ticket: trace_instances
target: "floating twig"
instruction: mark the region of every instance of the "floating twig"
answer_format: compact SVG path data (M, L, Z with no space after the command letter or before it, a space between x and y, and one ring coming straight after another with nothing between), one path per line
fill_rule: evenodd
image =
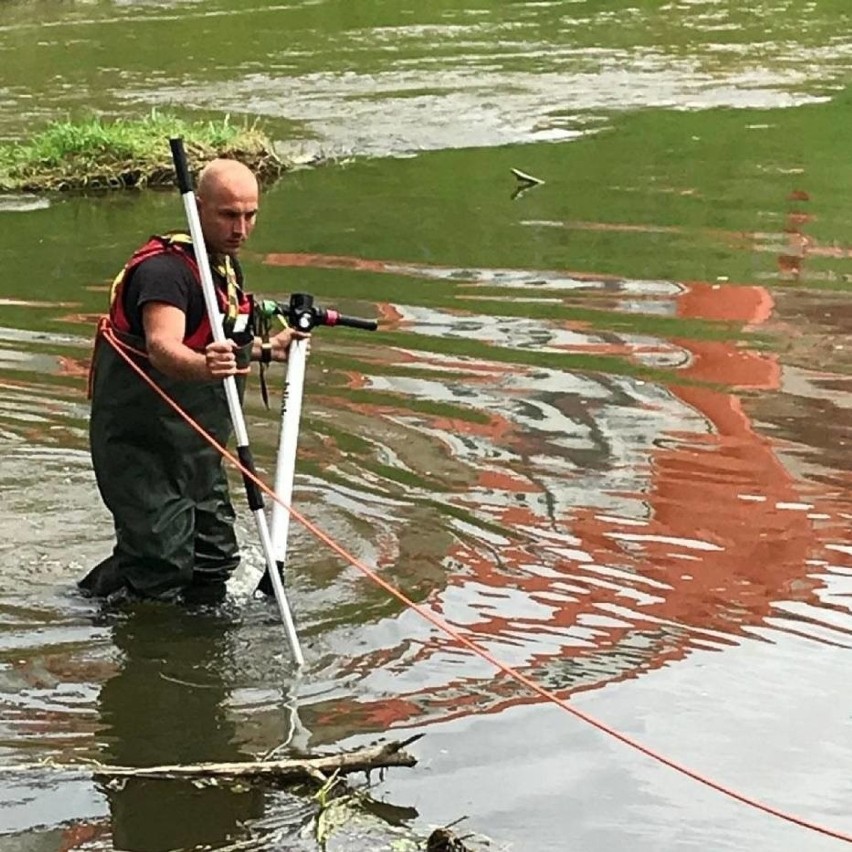
M510 169L514 176L522 183L529 185L540 185L544 183L544 181L538 178L514 168Z

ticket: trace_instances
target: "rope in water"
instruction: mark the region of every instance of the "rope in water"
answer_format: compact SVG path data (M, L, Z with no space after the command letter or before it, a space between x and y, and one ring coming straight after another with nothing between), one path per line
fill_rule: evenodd
M102 332L107 341L130 367L194 430L244 476L249 478L270 498L282 506L313 535L388 593L460 644L535 693L591 726L674 771L743 804L787 822L848 843L852 843L852 834L827 827L760 801L712 779L658 752L590 715L572 706L565 700L491 654L488 650L460 633L447 622L424 607L415 603L354 556L291 506L287 506L269 486L242 465L239 459L213 438L187 413L145 374L125 350L125 344L118 340L110 328L106 327Z

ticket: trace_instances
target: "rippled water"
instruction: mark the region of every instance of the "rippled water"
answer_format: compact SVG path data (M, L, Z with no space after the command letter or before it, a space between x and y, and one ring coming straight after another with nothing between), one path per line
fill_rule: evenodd
M740 793L848 835L852 733L847 672L852 638L850 269L847 140L848 12L840 2L672 3L652 10L616 3L419 4L414 10L328 2L258 6L200 1L193 3L38 4L9 2L0 11L0 135L25 135L27 125L88 106L118 115L157 105L262 116L289 147L318 147L342 158L325 169L295 172L267 193L246 264L253 289L270 298L301 290L348 313L380 318L376 334L318 329L309 361L294 505L353 557L492 655L616 730ZM0 598L0 745L4 764L28 768L0 775L0 846L11 849L313 849L311 798L281 791L150 783L114 787L31 763L93 761L130 765L249 758L282 744L337 748L422 732L416 769L392 769L371 792L386 808L328 845L335 849L392 849L399 820L409 838L467 816L457 831L484 834L500 849L839 849L845 844L734 801L678 774L544 700L407 608L297 523L290 528L291 597L308 663L296 680L274 605L240 599L218 616L144 607L133 613L105 613L73 594L73 582L111 547L111 523L98 498L87 454L85 374L92 332L113 273L148 232L181 224L176 193L94 198L0 198L0 307L0 538L4 567ZM258 466L273 479L278 414L262 407L255 384L246 413ZM247 563L262 564L250 516L238 500ZM512 167L545 180L520 194Z
M680 109L788 107L827 99L847 79L850 62L849 11L841 2L804 3L800 0L764 0L745 9L729 0L659 4L642 8L625 3L516 3L496 8L487 3L426 3L404 8L327 0L323 2L258 5L220 2L41 4L35 21L28 2L9 2L0 23L0 55L8 55L0 131L17 136L23 113L37 120L56 112L96 110L121 114L163 104L268 118L302 139L318 138L329 152L367 154L569 139L601 124L610 112L649 107Z

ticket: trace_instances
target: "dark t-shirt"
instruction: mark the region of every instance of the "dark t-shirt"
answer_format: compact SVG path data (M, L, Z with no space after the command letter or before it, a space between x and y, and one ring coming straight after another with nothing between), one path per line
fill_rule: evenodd
M189 266L182 258L173 254L161 254L147 259L133 270L123 286L123 306L130 325L130 333L143 337L142 309L146 303L157 302L172 305L186 314L186 337L196 330L206 314L206 307L202 288ZM215 286L224 293L227 285L223 277L215 269L211 269ZM232 261L236 273L238 286L243 287L243 273L238 261L234 257Z

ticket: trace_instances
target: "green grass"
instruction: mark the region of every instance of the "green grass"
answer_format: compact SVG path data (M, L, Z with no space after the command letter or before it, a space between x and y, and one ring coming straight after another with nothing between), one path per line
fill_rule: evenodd
M81 121L58 121L51 124L28 141L0 144L0 191L20 191L29 192L82 189L119 189L133 187L170 185L175 181L169 139L175 137L183 138L189 162L199 167L214 157L225 156L240 160L253 169L262 180L276 177L286 168L274 153L271 140L254 125L230 123L228 116L217 122L190 122L169 114L154 111L140 119L119 119L109 122L96 117Z

